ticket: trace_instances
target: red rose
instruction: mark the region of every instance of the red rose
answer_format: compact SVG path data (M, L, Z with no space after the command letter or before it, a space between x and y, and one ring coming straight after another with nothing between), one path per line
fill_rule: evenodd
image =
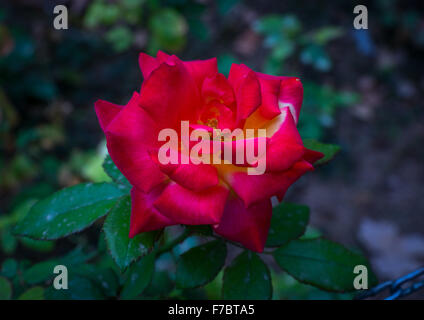
M130 238L141 232L159 229L169 225L182 224L194 225L211 224L216 233L230 240L238 242L251 250L262 252L265 244L272 214L271 197L276 195L281 201L289 186L307 171L313 170L313 162L321 158L322 154L305 148L296 127L299 116L303 95L302 84L298 78L270 76L254 72L246 66L233 64L228 79L218 72L216 59L183 62L175 56L171 56L159 51L156 58L140 53L139 63L144 79L140 93L134 93L127 105L119 106L102 100L96 101L95 108L101 126L106 136L109 154L119 169L132 184L132 209L130 227ZM266 129L266 160L265 173L258 175L248 175L248 168L254 166L250 163L195 164L190 160L176 164L164 164L158 161L158 153L164 142L157 138L164 127L180 132L182 121L188 121L190 131L201 128L209 132L214 128L225 129ZM173 151L181 159L185 157L183 146ZM254 143L259 143L260 137L253 137Z

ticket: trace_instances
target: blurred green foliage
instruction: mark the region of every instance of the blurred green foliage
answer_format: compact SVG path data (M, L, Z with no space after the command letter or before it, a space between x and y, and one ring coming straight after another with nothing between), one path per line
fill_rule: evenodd
M307 138L320 140L324 138L325 130L334 126L336 113L339 109L351 106L359 102L360 96L356 93L349 91L345 91L339 92L335 90L330 86L326 85L321 85L311 82L303 82L304 92L304 100L302 108L302 115L299 120L299 130L303 138Z
M135 31L141 27L146 29L147 33L147 52L154 54L159 50L177 52L182 50L186 44L188 32L188 24L195 23L199 26L203 34L199 34L199 28L194 28L197 35L204 38L206 33L206 29L198 19L198 17L193 17L193 12L199 12L199 3L192 1L169 1L137 0L126 0L112 3L102 0L94 0L89 6L84 17L83 23L86 28L93 29L105 28L108 30L104 34L105 38L117 52L122 52L129 49L134 43L136 36ZM175 6L168 6L166 2L169 2Z
M266 61L263 72L278 75L283 71L285 61L294 55L298 55L302 63L309 65L319 71L329 71L332 66L331 58L325 49L326 44L335 39L339 38L344 33L340 27L328 26L323 27L310 32L305 32L302 24L296 16L292 15L279 15L273 14L261 18L256 21L253 29L264 36L264 45L270 49L270 54Z

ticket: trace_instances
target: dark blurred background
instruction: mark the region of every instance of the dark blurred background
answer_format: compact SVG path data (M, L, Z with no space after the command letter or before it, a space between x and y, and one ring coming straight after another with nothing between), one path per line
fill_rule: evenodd
M106 152L104 139L92 106L98 98L125 105L134 90L139 90L142 79L137 60L140 50L154 55L160 49L186 60L218 57L220 72L227 74L232 62L245 63L254 70L279 75L300 76L304 85L305 97L299 126L302 136L340 145L343 150L331 163L304 177L291 188L286 200L311 206L312 233L317 233L366 252L380 280L393 279L424 265L424 110L424 2L399 0L352 1L188 0L75 0L69 1L15 0L0 3L0 262L23 258L36 261L62 252L71 245L65 240L56 243L19 240L12 235L11 228L35 201L60 188L84 181L103 181L107 179L101 167ZM53 7L62 3L69 8L69 30L53 29ZM277 298L307 297L308 291L282 279ZM368 7L368 30L355 30L353 9L359 3Z

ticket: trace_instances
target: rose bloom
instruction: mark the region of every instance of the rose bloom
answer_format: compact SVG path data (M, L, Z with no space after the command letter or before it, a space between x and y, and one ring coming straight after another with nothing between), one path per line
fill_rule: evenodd
M313 163L322 157L321 153L305 148L296 127L299 117L303 95L302 84L298 78L273 76L255 72L242 64L232 64L228 78L218 72L216 58L206 60L182 61L178 58L159 51L155 57L140 53L139 63L144 79L140 92L135 92L127 105L122 106L101 100L95 102L95 109L101 126L106 136L109 154L118 168L133 186L131 192L132 204L129 237L175 224L196 225L211 224L216 233L229 240L240 243L250 250L262 252L266 241L272 214L271 197L275 196L281 201L286 191L300 176L313 169ZM213 128L224 129L266 129L266 169L263 175L250 175L246 172L250 164L211 163L163 164L158 161L158 149L165 143L158 140L159 132L166 127L180 131L181 121L189 121L191 130L202 128L209 133ZM178 153L180 159L188 155L185 147L181 146L176 150L169 151Z

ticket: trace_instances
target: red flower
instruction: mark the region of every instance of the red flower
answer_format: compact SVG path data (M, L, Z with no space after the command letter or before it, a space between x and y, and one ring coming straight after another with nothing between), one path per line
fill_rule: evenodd
M130 236L176 224L212 224L215 232L228 239L235 241L254 251L263 252L270 223L272 211L270 198L275 195L281 200L289 186L307 171L313 170L313 162L321 158L323 154L304 148L296 126L299 116L303 94L302 84L298 78L270 76L254 72L246 66L233 64L228 79L218 72L216 59L183 62L175 56L171 56L159 51L156 58L140 53L139 63L144 79L140 93L134 93L127 105L119 106L102 100L96 101L95 108L100 124L106 136L109 154L117 166L133 186L131 193L132 205ZM180 132L181 121L189 121L191 130L199 127L209 130L215 128L266 129L266 171L260 175L248 175L248 164L195 164L190 161L186 164L163 164L158 161L158 151L163 142L158 141L159 132L166 127ZM173 150L184 158L182 149Z

